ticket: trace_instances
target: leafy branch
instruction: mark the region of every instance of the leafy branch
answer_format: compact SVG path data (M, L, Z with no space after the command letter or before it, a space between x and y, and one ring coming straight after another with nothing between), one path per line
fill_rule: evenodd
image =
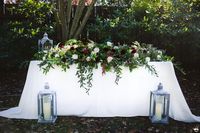
M92 83L91 83L93 79L92 80L93 76L93 68L90 66L89 66L79 63L77 67L77 71L76 74L79 79L80 87L84 88L85 89L87 94L89 94L89 91L92 86Z

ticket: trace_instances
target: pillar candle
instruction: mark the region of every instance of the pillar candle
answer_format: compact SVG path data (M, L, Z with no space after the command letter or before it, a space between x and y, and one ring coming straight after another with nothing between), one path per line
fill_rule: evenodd
M155 116L157 120L161 120L162 119L163 105L162 103L156 103L155 114Z
M51 118L51 97L48 95L44 96L43 97L43 107L44 119L46 120L50 120Z

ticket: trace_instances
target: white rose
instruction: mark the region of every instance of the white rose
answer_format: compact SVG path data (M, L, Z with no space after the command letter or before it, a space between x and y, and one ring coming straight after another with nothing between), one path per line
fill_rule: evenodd
M108 44L106 45L112 47L112 44L114 43L107 41L106 43Z
M134 53L134 58L138 58L139 56L139 54L138 53Z
M162 51L160 50L158 50L158 54L162 55Z
M76 60L77 58L78 60L78 55L77 54L73 54L72 57L72 59Z
M114 49L119 49L119 47L118 46L114 46Z
M96 47L94 50L94 53L98 53L99 52L99 48Z
M67 50L71 49L71 46L69 45L67 45L63 47L65 48L63 49Z
M78 46L79 45L74 45L72 46L76 49Z
M107 58L107 62L110 63L113 59L114 58L110 56Z
M157 55L157 59L160 60L161 59L161 55Z
M91 59L90 57L87 57L86 60L87 61L89 62Z
M88 42L88 48L93 48L94 46L94 42L90 42L89 44Z
M47 57L43 56L42 60L45 60L46 58Z
M139 45L139 42L137 41L134 42L135 45Z
M138 47L135 45L132 46L132 47L137 50Z
M146 62L150 62L150 57L146 57L145 60Z
M59 54L55 54L55 57L58 58L59 56Z

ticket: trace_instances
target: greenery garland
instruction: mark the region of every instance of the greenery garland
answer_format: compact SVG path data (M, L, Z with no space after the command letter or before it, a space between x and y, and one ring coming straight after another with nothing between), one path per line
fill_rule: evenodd
M164 51L159 50L150 44L140 43L136 41L131 45L124 44L122 45L115 45L111 42L107 42L99 44L92 41L84 42L75 39L71 39L64 43L60 43L54 47L48 50L41 51L36 54L37 59L42 60L42 61L39 65L43 70L45 74L49 72L49 70L54 68L55 65L61 67L63 71L65 71L70 68L70 65L77 64L77 70L76 75L79 79L80 87L84 88L88 94L91 87L92 87L93 73L93 69L97 69L100 63L102 70L102 75L109 71L113 71L116 75L115 83L118 84L121 77L122 71L122 66L128 67L130 71L140 66L144 66L153 74L157 75L156 71L153 66L149 65L148 62L153 61L170 61L174 58L164 55Z

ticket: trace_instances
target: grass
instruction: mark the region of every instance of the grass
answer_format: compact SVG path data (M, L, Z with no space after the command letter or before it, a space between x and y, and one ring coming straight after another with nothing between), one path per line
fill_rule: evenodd
M68 117L58 117L58 118L54 124L43 124L37 123L37 120L25 120L13 119L1 118L0 121L0 132L3 133L17 132L26 133L28 132L33 133L37 132L58 133L99 133L97 132L106 133L199 133L194 129L200 129L200 124L196 123L188 123L180 122L170 119L169 124L165 125L161 124L152 124L148 118L149 117L134 117L124 118L120 117L106 118L95 118L75 117L70 116Z

